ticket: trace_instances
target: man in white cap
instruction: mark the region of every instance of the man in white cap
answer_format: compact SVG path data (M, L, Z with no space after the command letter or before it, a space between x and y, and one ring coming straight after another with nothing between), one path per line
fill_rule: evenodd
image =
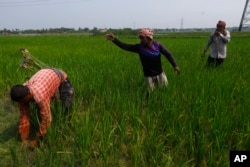
M168 81L166 76L163 70L161 62L161 54L162 54L166 57L173 67L173 68L177 73L181 72L174 58L170 52L159 42L157 42L153 41L153 31L145 28L140 30L138 35L140 40L140 43L136 44L128 44L124 43L119 40L111 33L106 34L106 39L110 40L111 41L119 47L125 50L137 53L139 54L140 59L142 66L145 79L146 82L149 89L149 90L153 90L157 85L167 85Z

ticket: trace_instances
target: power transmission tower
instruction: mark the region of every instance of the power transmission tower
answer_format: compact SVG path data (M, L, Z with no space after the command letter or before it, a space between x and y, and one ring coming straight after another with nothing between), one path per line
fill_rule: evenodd
M249 1L250 0L246 0L245 6L243 12L239 28L239 31L241 31L243 27L249 27L250 24L248 23L250 20L250 4L248 3Z
M180 30L184 29L183 28L183 22L184 22L182 17L181 21Z

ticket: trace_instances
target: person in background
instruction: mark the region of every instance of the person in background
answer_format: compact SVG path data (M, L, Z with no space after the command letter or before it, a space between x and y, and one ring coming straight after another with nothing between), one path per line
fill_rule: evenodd
M211 34L207 43L202 54L202 57L204 57L206 53L210 46L210 52L209 56L207 60L207 66L218 66L222 64L227 55L227 44L230 40L230 33L227 29L226 31L226 22L219 20L221 21L218 21L216 30L212 33Z
M148 91L147 98L149 94L149 91L152 91L155 87L156 86L163 85L167 85L168 83L167 77L163 70L161 60L161 54L162 54L166 57L173 67L174 71L178 72L179 74L180 70L174 58L170 52L159 42L153 41L153 31L145 28L140 30L138 36L140 40L140 43L136 44L127 44L122 42L118 39L112 33L108 33L105 35L107 40L109 40L122 49L136 53L140 54L139 55L142 66L143 71L145 80L148 87Z
M48 68L46 69L41 69L34 74L28 81L21 85L14 85L11 89L10 94L12 101L18 102L18 106L20 113L19 132L22 144L27 145L32 148L39 146L39 142L42 138L47 132L47 130L50 125L52 120L52 116L50 106L51 98L60 96L64 109L69 113L72 108L73 98L74 94L74 90L71 84L67 75L64 71L53 68ZM35 102L39 108L39 112L40 120L39 130L36 135L35 139L30 139L30 111L30 103Z

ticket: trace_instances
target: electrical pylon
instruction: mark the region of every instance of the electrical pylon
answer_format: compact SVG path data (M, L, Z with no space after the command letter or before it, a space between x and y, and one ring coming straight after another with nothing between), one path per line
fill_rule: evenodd
M249 21L250 23L250 6L249 2L248 4L249 0L246 0L245 6L243 12L239 28L239 31L241 31L243 27L249 27L250 26Z

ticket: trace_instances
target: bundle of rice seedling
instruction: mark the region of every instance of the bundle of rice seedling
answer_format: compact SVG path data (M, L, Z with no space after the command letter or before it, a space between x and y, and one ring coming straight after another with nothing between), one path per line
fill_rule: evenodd
M49 66L44 63L36 58L37 57L32 56L27 49L23 48L20 49L20 50L23 56L23 58L19 65L20 65L21 68L25 68L32 71L38 71L40 69L44 68L48 68Z

